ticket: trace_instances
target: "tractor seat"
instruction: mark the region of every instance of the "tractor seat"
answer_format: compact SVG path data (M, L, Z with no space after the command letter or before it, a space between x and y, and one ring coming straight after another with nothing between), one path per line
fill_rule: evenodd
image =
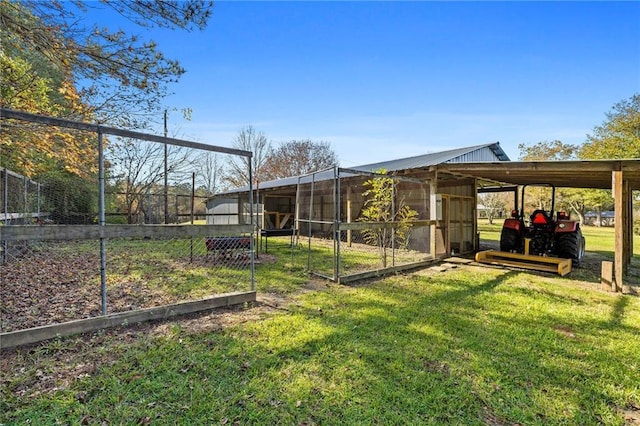
M530 217L531 223L533 225L543 226L544 225L550 225L554 224L553 218L547 211L543 210L535 210Z

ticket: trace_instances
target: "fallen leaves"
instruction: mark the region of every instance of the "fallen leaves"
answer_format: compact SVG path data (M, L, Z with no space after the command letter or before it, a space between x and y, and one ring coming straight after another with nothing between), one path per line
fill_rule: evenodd
M72 250L71 243L66 243L61 250L56 250L56 244L51 244L49 248L32 251L22 257L9 260L0 267L0 332L8 332L102 315L100 276L100 260L98 251ZM156 288L151 288L138 278L125 276L117 282L109 282L107 288L107 309L109 313L127 311L177 302L178 298Z

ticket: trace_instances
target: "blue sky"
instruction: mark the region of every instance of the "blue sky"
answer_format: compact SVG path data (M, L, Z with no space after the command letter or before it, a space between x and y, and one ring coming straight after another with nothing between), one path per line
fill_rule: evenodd
M241 126L252 125L276 144L295 138L329 141L345 167L497 141L514 161L518 156L518 144L558 139L567 143L582 144L595 125L601 124L612 105L640 91L640 2L623 2L244 2L218 1L206 31L186 33L153 30L143 35L156 41L167 56L179 60L188 72L171 88L174 93L166 102L173 107L193 109L192 122L179 121L177 112L170 115L170 128L181 137L215 145L230 146Z

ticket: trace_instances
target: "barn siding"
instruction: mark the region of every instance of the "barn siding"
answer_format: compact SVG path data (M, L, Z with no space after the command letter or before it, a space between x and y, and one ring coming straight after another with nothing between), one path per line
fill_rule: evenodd
M485 147L478 149L459 156L445 162L448 163L454 163L477 162L482 162L486 161L491 162L499 161L494 151L489 147Z

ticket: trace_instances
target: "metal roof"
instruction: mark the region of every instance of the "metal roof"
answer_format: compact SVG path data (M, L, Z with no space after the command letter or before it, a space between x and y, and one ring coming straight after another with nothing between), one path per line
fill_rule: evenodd
M480 156L488 161L509 161L509 158L497 142L484 144L443 151L389 161L367 164L349 168L351 170L369 173L384 169L388 172L393 172L412 169L428 168L439 164L450 163L457 163L471 160L478 161L478 155L469 157L470 154L476 154L487 151ZM334 169L317 172L312 175L296 176L273 180L259 183L259 189L266 189L293 186L299 183L305 183L326 181L334 178ZM217 196L245 192L249 190L248 185L215 195ZM339 175L343 177L353 176L357 174L343 171Z
M365 171L369 172L384 169L389 172L413 169L426 168L440 164L465 162L464 157L471 153L486 150L490 153L485 156L486 161L509 161L509 158L499 145L499 142L491 143L473 146L438 152L400 159L383 162L369 164L355 167L353 169Z

